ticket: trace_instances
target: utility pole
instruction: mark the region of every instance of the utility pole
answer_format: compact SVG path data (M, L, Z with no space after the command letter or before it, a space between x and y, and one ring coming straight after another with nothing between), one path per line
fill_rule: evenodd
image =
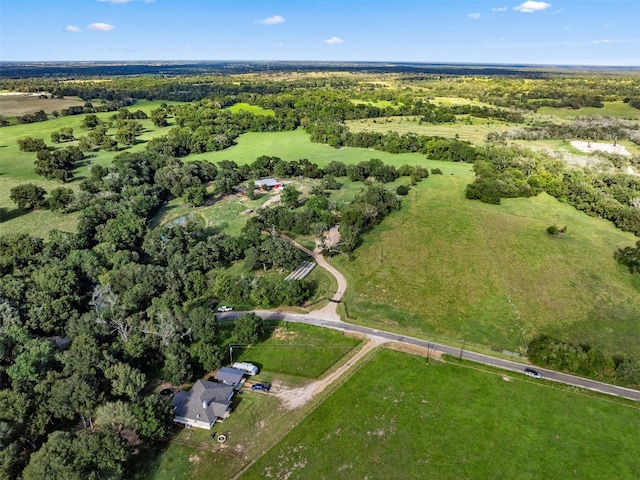
M430 341L428 341L427 347L427 351L426 364L429 364L430 348Z
M229 347L230 360L230 364L233 364L233 357L232 359L233 348L231 344Z
M460 352L460 357L459 355L460 360L462 359L463 351L465 343L465 341L463 338L462 341Z

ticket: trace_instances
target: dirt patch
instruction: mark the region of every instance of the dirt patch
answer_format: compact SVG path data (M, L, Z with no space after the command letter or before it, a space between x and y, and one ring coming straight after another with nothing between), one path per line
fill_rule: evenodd
M298 332L288 330L288 329L281 327L276 327L271 334L270 338L277 340L287 340L294 339L298 336Z
M601 143L591 142L575 141L571 141L571 145L575 148L583 152L587 153L591 153L595 151L601 151L623 155L627 156L631 155L625 147L621 145L615 144Z
M323 233L323 240L322 240L324 248L328 249L338 244L340 240L340 234L338 230L338 227L334 226L329 230Z
M194 454L190 456L189 455L188 461L193 464L197 464L201 461L200 457Z
M511 378L507 376L503 376L502 379L507 382L510 382L512 379Z

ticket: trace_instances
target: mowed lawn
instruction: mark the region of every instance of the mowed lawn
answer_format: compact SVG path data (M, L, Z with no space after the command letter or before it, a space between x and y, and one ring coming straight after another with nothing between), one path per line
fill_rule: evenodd
M343 357L361 343L359 339L345 336L340 332L329 329L324 329L303 324L280 322L275 326L267 329L268 339L255 345L244 347L234 347L234 361L245 361L260 366L263 370L256 378L271 381L275 375L283 375L305 379L322 377L335 364L338 359Z
M640 409L576 393L559 390L521 376L505 377L454 364L432 362L427 366L423 358L383 349L245 473L240 478L244 480L269 478L306 479L471 479L636 479L640 477L640 444L637 440L640 427Z
M555 335L570 342L593 345L611 352L640 357L640 276L630 274L612 258L617 248L633 245L638 238L614 228L610 222L591 217L545 194L529 199L508 199L498 206L465 199L464 190L469 179L450 175L436 176L432 175L410 191L402 201L402 208L389 216L365 238L350 260L338 254L332 262L349 280L345 301L350 321L420 335L477 344L501 350L526 351L525 340L539 333ZM552 224L568 227L563 238L552 238L545 230Z

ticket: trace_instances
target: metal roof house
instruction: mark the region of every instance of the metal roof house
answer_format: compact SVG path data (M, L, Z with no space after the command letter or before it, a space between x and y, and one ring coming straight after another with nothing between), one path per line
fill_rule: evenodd
M174 422L199 428L210 429L216 421L223 421L229 414L231 410L231 400L235 392L232 386L208 381L198 380L189 392L181 391L177 393L173 398L171 404L174 408Z
M274 178L263 178L254 182L256 187L265 190L282 188L283 183Z
M223 384L232 386L235 390L239 390L244 382L244 376L247 372L243 370L235 369L237 368L222 367L216 374L214 378L219 382L223 383Z

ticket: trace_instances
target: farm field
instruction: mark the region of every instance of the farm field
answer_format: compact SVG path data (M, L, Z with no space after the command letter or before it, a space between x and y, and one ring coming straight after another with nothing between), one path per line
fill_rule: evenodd
M613 260L614 249L633 245L637 239L631 234L619 231L609 222L591 217L544 194L532 198L503 200L499 206L467 200L463 192L470 178L446 175L430 177L411 189L400 210L393 213L365 237L363 244L355 251L352 260L338 254L331 261L349 280L345 302L350 321L432 338L439 337L455 342L465 341L496 349L525 352L527 340L539 333L554 335L569 342L593 345L611 353L622 353L640 358L640 345L636 334L640 320L640 305L637 301L640 279ZM564 238L550 238L545 229L554 224L568 227Z
M209 479L214 468L218 478L231 478L246 462L246 458L254 458L304 416L306 410L287 411L281 407L277 396L243 389L234 399L231 415L222 423L215 424L212 430L176 428L174 439L166 445L151 463L144 465L136 479ZM360 340L343 336L340 332L304 325L283 322L270 329L268 338L251 349L234 349L234 361L250 361L262 367L260 373L250 380L276 382L289 387L302 385L321 377L353 355L359 347ZM211 436L211 432L224 433L228 439L221 452L215 453L210 450L219 445Z
M25 114L32 113L42 110L49 114L54 111L65 109L71 106L82 106L85 102L77 97L51 98L41 99L38 95L32 94L16 94L12 92L10 93L0 93L0 115L7 117L21 116Z
M447 138L457 138L477 144L484 144L488 133L494 132L499 133L508 128L506 122L476 118L472 119L472 124L468 124L464 122L460 122L453 124L419 124L416 117L388 117L383 119L371 119L348 121L346 123L351 131L355 133L363 131L370 131L382 133L393 131L400 134L413 133L418 135L433 136L439 136Z
M495 478L528 479L534 478L635 479L640 475L640 444L636 441L640 420L640 410L636 407L553 388L538 381L531 381L518 374L508 375L487 373L453 363L425 362L423 358L383 349L299 424L281 441L239 478L245 479L286 478L292 480L306 478L376 479L397 478L480 479Z
M573 109L566 107L559 108L557 107L542 107L536 112L540 115L551 115L566 119L581 116L607 116L628 119L640 119L640 111L621 101L615 102L603 102L603 108L589 107L584 107L577 109Z

